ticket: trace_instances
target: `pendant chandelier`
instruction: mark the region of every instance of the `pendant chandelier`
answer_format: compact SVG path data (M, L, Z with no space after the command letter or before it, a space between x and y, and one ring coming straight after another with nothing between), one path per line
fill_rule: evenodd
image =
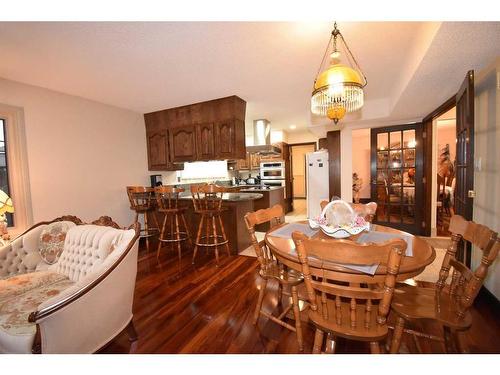
M314 115L326 116L332 120L337 124L339 120L343 118L346 112L353 112L358 110L363 106L364 100L363 88L368 84L366 79L337 26L336 21L318 71L314 84L311 101L311 110ZM338 43L343 43L346 56L350 66L345 65L340 63L340 54ZM332 51L330 55L331 59L329 67L323 71L324 64L331 47Z

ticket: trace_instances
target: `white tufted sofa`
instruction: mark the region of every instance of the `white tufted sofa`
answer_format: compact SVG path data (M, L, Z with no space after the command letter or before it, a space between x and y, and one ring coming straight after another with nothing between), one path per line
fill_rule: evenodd
M128 325L131 330L133 296L137 269L137 257L139 229L138 225L129 230L117 229L117 225L111 222L114 227L90 224L77 225L71 222L64 241L64 247L58 262L50 266L43 262L38 252L38 240L45 224L35 226L6 247L0 249L0 353L93 353L110 341Z

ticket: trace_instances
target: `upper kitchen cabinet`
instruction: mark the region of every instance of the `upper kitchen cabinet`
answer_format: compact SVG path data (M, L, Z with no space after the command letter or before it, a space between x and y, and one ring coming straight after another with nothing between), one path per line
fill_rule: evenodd
M214 134L214 123L206 123L204 124L199 124L196 126L197 136L197 156L198 160L214 160L216 154L214 151L214 145L216 137Z
M198 160L197 145L196 139L197 133L197 128L194 124L190 126L181 126L169 129L170 150L170 154L172 162L188 162Z
M161 171L178 170L183 168L183 165L177 164L173 164L170 159L168 132L165 127L159 111L155 113L145 115L146 135L148 163L148 169L151 171Z
M245 147L245 136L244 121L233 119L226 120L215 123L215 141L216 159L235 159L245 158L246 154Z
M167 148L171 163L182 163L187 161L237 159L245 158L245 120L246 102L237 96L228 97L169 109L161 111L145 114L146 127L148 133L161 130L167 132L169 141ZM147 155L151 159L159 158L161 155Z

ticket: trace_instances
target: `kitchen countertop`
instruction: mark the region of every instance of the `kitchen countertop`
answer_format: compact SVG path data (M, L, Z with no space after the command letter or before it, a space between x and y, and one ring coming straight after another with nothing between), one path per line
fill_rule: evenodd
M242 193L244 194L236 193L224 193L222 197L223 202L224 201L234 202L245 201L249 201L261 199L263 196L263 194L257 193ZM179 199L191 200L192 196L190 192L186 192L184 193L179 195Z
M257 186L250 186L246 188L241 189L240 192L265 192L272 191L280 189L284 189L284 186L271 186L268 188L263 188L259 185L255 185ZM239 185L242 186L246 186L244 185Z

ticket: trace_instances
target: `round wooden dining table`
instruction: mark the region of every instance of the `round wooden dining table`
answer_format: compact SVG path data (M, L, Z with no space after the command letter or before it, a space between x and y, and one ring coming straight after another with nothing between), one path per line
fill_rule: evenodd
M404 256L401 262L399 273L397 279L399 281L407 280L421 273L425 267L434 261L436 254L434 248L421 238L399 230L376 224L372 224L370 231L383 232L391 234L402 235L407 236L412 242L412 256ZM286 266L300 272L302 271L293 240L288 238L273 236L273 232L289 223L285 223L275 227L266 233L265 238L265 242L279 261ZM314 258L309 258L309 265L315 267L322 267L329 270L331 274L337 275L340 280L344 279L349 280L349 276L357 275L360 281L365 278L373 282L378 279L382 282L387 272L386 265L382 263L377 268L374 275L370 275L336 264L323 262ZM320 230L311 238L318 238L331 241L336 241L335 239L325 234ZM308 221L299 221L298 223L308 225Z

